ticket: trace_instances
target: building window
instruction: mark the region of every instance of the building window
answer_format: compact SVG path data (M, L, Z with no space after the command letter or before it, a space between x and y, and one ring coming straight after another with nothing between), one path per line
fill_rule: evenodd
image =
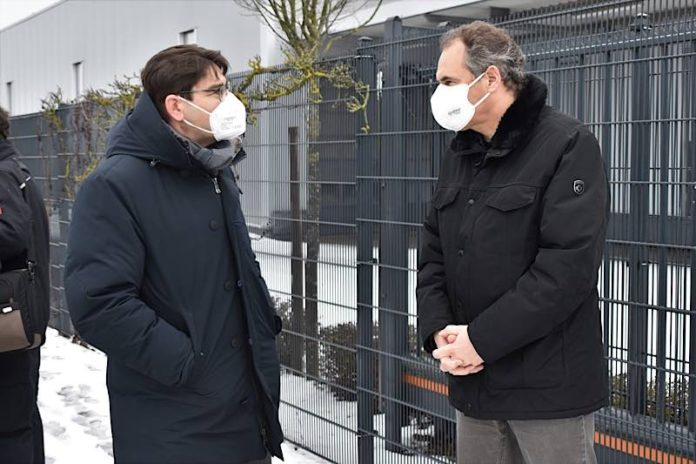
M13 98L12 85L13 83L11 81L6 83L6 108L5 108L8 113L12 114L13 110Z
M73 64L73 78L74 98L77 99L83 95L84 91L84 62L77 62Z
M197 29L194 28L180 33L179 36L179 44L183 45L192 44L197 44Z

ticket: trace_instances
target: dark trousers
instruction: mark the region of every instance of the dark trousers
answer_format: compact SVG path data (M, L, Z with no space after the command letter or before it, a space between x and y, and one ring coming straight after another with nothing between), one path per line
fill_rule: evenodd
M44 455L43 429L37 401L40 359L40 348L35 350L4 353L0 353L0 462L4 464L43 464L45 460Z

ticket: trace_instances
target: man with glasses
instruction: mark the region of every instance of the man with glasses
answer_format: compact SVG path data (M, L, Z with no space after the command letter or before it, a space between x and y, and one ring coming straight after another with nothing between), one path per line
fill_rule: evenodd
M109 132L106 158L81 187L74 205L65 274L65 287L70 316L83 339L108 354L107 384L111 403L114 456L116 463L270 463L270 455L281 456L282 433L278 419L279 393L279 367L275 339L281 327L251 246L240 204L240 192L231 168L245 157L240 142L246 127L246 112L241 102L227 90L227 60L218 52L191 45L171 47L150 58L141 75L144 91L133 110Z

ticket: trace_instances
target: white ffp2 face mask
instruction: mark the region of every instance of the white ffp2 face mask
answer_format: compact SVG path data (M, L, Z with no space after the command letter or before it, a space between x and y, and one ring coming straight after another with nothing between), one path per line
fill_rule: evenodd
M180 97L180 99L195 108L209 115L209 121L211 130L204 129L184 119L184 123L201 131L214 136L217 141L237 139L246 132L246 122L247 114L243 103L232 93L228 92L218 106L211 113L187 99Z
M487 99L491 92L486 93L479 101L472 105L468 98L469 89L484 77L485 73L480 75L469 84L464 83L450 86L439 84L430 101L432 114L439 125L443 128L457 132L465 128L471 121L475 113L476 108Z

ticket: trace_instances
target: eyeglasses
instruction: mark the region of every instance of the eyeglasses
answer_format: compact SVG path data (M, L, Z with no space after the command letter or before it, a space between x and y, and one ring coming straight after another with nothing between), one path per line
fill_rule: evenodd
M220 101L222 100L229 90L229 85L226 83L221 85L206 89L190 90L185 91L181 91L180 94L205 93L210 96L217 96Z

